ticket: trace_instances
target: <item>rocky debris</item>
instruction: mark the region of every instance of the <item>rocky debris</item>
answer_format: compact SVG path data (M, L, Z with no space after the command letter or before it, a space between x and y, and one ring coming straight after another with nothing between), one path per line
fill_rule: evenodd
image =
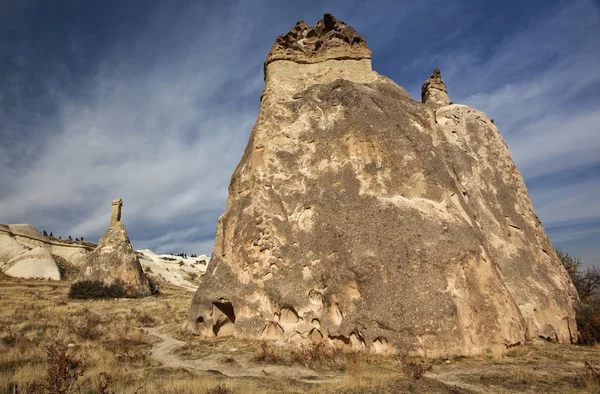
M87 281L102 282L105 286L120 285L127 296L134 297L150 295L150 289L147 277L143 271L137 256L131 245L124 225L120 222L122 199L113 200L110 227L100 240L98 245L90 255L81 269L76 282Z
M265 85L258 118L243 156L232 177L225 213L219 218L214 250L201 286L197 290L190 309L188 328L205 337L263 338L291 344L317 342L380 353L401 352L432 357L502 353L510 347L539 336L567 343L577 336L573 306L577 294L533 210L525 185L497 128L485 114L464 105L441 105L433 91L443 92L438 72L434 74L425 90L424 103L411 99L403 88L372 71L370 59L340 57L341 48L352 49L352 44L336 36L331 38L341 46L320 44L319 63L308 63L301 49L290 49L299 59L272 56L288 41L278 38L265 72ZM305 25L299 22L286 37L299 37ZM331 26L328 15L317 26Z
M8 276L20 278L34 278L54 280L60 280L61 278L59 267L48 250L42 247L37 247L27 252L23 253L12 259L2 267L3 272Z
M441 79L441 73L439 69L435 69L430 77L426 80L422 86L422 102L430 106L435 109L444 106L449 105L450 101L448 96L446 87L444 83Z

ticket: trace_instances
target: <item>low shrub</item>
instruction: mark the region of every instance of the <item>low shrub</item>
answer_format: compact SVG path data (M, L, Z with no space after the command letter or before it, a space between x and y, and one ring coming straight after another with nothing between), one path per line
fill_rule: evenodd
M296 364L308 368L330 368L345 369L351 364L355 363L361 358L367 361L368 357L365 353L354 351L348 351L336 346L329 346L324 343L317 343L308 345L292 350L290 356L292 364Z
M433 370L433 364L424 360L405 360L402 364L402 368L405 375L409 378L415 381L421 379L425 373Z
M215 387L206 391L206 394L227 394L232 393L232 391L226 387L219 385Z
M272 345L266 342L262 342L260 350L257 353L253 359L258 362L269 363L278 363L282 361L282 357L277 349Z
M70 288L68 296L73 299L91 299L114 298L119 298L126 297L125 291L122 285L117 283L108 286L100 281L80 281L74 283Z
M98 315L90 311L86 308L70 319L66 323L70 331L82 339L92 341L100 338L101 334L100 326L102 322L102 318Z

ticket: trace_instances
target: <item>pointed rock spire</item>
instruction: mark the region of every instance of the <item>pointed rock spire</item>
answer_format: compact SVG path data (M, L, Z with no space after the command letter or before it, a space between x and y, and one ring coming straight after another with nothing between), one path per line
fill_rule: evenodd
M112 207L110 227L99 241L98 245L90 255L78 275L77 282L89 281L94 282L102 282L104 286L118 285L125 295L129 297L150 296L150 289L148 280L142 269L140 262L130 242L125 226L120 221L123 202L120 198L112 201Z
M446 87L444 83L441 78L441 73L439 69L435 69L430 77L426 80L422 86L422 102L436 108L436 109L443 106L449 105L450 101L448 96Z

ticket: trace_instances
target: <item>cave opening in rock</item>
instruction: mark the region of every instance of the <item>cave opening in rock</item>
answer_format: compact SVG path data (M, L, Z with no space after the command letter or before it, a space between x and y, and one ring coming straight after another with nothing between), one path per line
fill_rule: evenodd
M233 305L229 302L222 299L213 303L213 319L214 323L212 328L213 332L216 337L223 337L232 336L234 329L234 325L236 318Z

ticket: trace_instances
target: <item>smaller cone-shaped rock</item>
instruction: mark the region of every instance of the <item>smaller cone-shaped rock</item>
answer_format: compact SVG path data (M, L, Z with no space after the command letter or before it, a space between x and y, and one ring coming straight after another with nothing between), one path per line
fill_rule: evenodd
M451 104L448 96L446 87L444 83L441 79L441 73L439 69L435 69L430 77L426 80L422 86L422 102L426 104L435 109Z
M54 280L60 280L61 278L60 271L54 259L48 250L42 247L37 247L16 257L15 257L2 267L2 269L6 275L19 278L38 278Z
M109 229L100 240L97 247L91 254L78 275L77 282L86 281L102 282L106 287L116 284L121 286L124 293L130 297L145 296L150 295L150 287L137 256L130 243L125 227L120 221L122 200L116 199L112 202L113 207Z

